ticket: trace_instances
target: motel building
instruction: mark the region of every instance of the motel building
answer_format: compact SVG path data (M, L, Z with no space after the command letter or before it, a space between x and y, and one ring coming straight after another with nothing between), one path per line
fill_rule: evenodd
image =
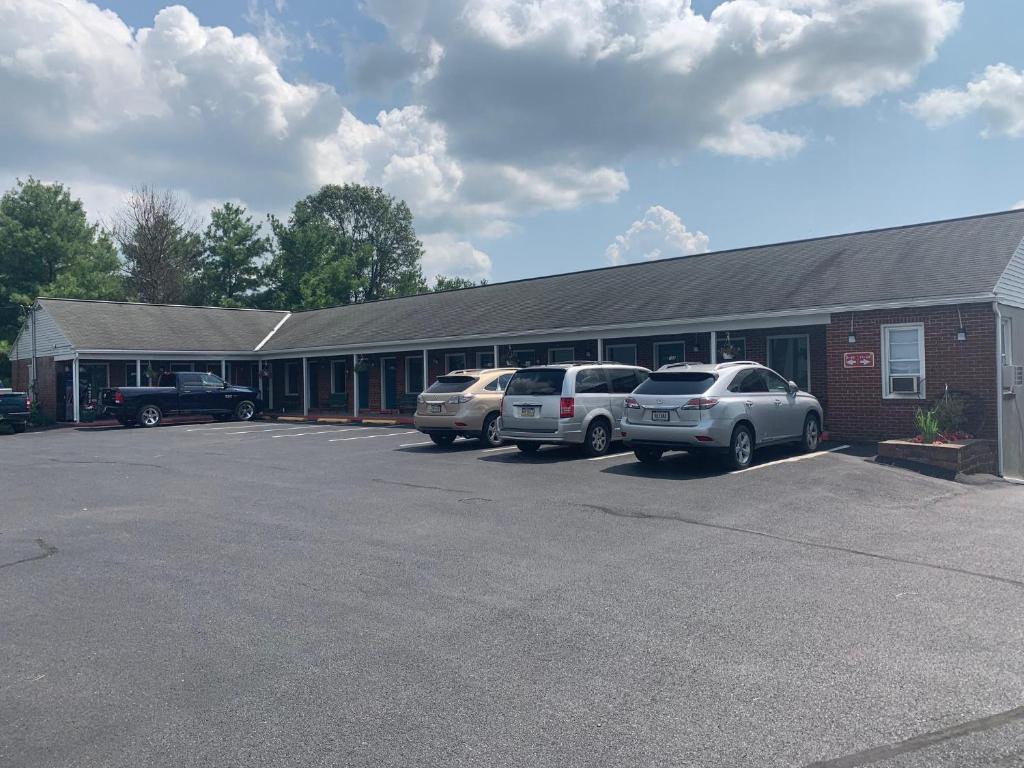
M965 400L971 433L996 444L1001 474L1024 478L1024 385L1024 214L1022 210L641 263L311 311L282 312L39 298L13 349L15 389L28 389L34 377L37 401L53 419L71 422L83 420L103 387L154 383L161 370L209 370L235 383L260 387L267 411L274 414L361 416L412 412L416 397L434 378L450 370L593 359L656 367L672 362L752 360L767 364L821 399L827 432L835 439L857 441L913 436L915 412L951 392Z

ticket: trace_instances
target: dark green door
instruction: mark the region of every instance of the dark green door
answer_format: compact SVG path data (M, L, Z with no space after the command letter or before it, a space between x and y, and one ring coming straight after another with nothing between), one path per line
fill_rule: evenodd
M382 409L394 409L397 405L397 362L396 358L385 358L382 362L382 375L384 376L383 397Z
M360 409L369 409L369 374L368 370L362 370L358 372L359 407Z

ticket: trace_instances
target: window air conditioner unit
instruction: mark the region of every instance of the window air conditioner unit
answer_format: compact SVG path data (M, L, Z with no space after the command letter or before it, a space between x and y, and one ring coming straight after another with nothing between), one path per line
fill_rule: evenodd
M890 392L894 394L919 394L920 390L920 376L916 375L900 375L896 376L890 376Z
M1002 383L1005 390L1010 390L1016 387L1024 386L1024 366L1016 365L1005 365L1003 369Z

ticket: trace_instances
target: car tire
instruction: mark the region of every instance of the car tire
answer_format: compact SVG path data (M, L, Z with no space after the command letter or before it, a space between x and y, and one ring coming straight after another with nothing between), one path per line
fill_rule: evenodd
M244 400L237 404L234 410L234 420L245 422L250 421L255 417L256 411L255 405L252 401Z
M744 424L735 426L730 443L728 461L733 470L747 469L752 463L754 452L754 437L750 427Z
M516 446L520 452L527 454L534 454L539 450L540 446L538 443L526 442L517 442Z
M429 434L431 440L437 445L441 447L450 447L453 443L455 439L455 435L447 434Z
M144 405L137 412L136 422L146 428L150 428L158 426L162 420L162 412L158 406L154 405Z
M660 462L664 452L662 449L654 448L636 448L634 451L635 456L638 461L645 464L656 464Z
M821 431L817 416L809 413L805 420L801 444L801 449L806 453L812 453L818 450L820 446Z
M26 432L27 427L26 423L19 422L11 423L14 433L18 434Z
M484 421L480 435L480 441L489 447L499 447L505 442L501 439L497 413L491 413Z
M611 441L611 430L606 420L602 418L596 418L591 423L587 431L582 448L585 455L589 457L594 457L601 456L607 453L610 447Z

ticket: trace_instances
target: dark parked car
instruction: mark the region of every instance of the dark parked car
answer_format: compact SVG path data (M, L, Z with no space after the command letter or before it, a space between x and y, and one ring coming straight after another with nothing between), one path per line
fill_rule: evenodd
M0 425L10 425L15 433L21 433L25 431L30 416L31 406L31 401L25 393L0 390Z
M103 391L101 401L102 413L115 417L123 426L138 424L145 427L157 426L167 415L210 415L219 420L235 419L241 421L250 421L262 410L262 404L256 389L232 385L213 374L197 372L162 373L156 387L120 387Z

